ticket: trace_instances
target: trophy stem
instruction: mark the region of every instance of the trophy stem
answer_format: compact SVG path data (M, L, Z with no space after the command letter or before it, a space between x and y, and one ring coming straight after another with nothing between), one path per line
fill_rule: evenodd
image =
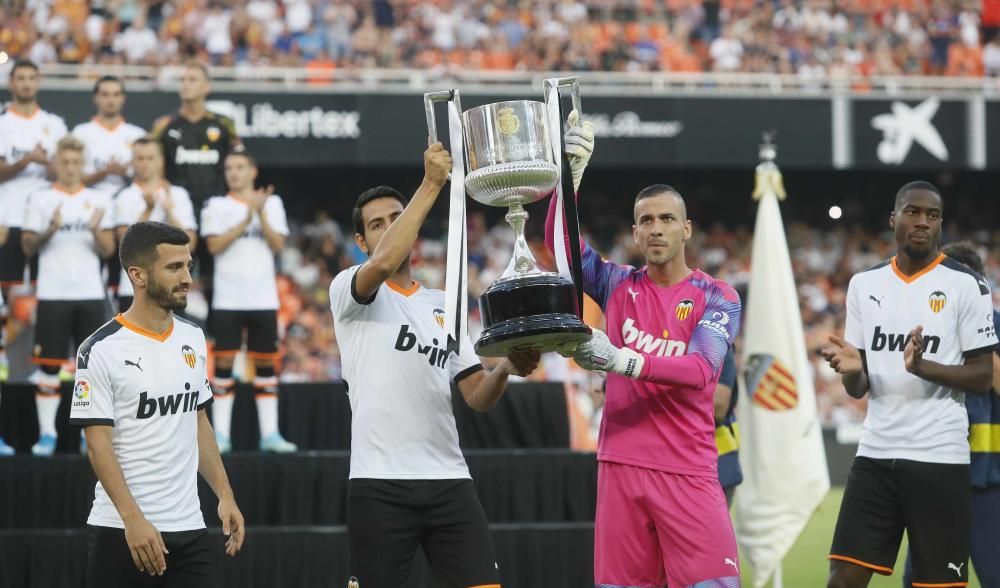
M515 235L515 242L513 256L510 263L501 278L513 277L537 271L537 264L524 237L524 226L529 214L524 210L522 202L516 201L509 204L509 210L505 218L512 228Z

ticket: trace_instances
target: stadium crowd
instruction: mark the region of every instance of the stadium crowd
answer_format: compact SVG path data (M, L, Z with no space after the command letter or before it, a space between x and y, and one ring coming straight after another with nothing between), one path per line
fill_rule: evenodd
M844 394L840 378L821 358L819 350L827 344L829 334L843 332L846 290L851 275L893 255L892 234L874 232L858 227L839 229L831 232L796 222L788 225L788 238L800 299L800 305L822 419L827 426L861 421L865 413L865 401L856 401ZM327 299L327 287L338 270L362 259L346 228L342 229L322 211L313 220L293 227L293 233L281 258L281 266L295 269L283 273L282 315L286 321L286 353L281 377L285 381L313 381L339 377L339 357ZM692 267L699 267L733 285L745 296L750 274L751 226L728 228L720 226L698 227L687 249ZM512 249L511 232L503 221L490 228L482 214L470 214L469 227L470 259L470 295L475 297L504 270ZM424 240L414 257L414 277L428 286L444 288L444 241ZM633 244L630 227L622 226L617 233L591 234L589 239L608 259L642 264ZM1000 306L1000 235L974 235L981 246L996 306ZM586 372L552 364L559 361L555 357L532 377L570 380L574 385L589 386ZM539 239L531 244L537 257L544 264L551 261ZM472 299L469 306L473 315L470 325L474 338L478 327L478 304ZM952 228L945 241L969 237Z
M9 56L29 58L38 63L71 63L175 65L193 57L219 65L250 68L264 65L303 67L317 71L316 82L324 83L323 71L359 68L455 68L490 70L668 71L761 72L795 74L807 80L828 77L903 75L1000 76L1000 0L547 0L534 2L471 0L97 0L28 0L0 6L0 46Z

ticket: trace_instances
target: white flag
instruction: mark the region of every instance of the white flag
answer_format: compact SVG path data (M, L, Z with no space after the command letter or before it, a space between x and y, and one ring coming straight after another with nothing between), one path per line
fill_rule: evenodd
M737 411L741 435L740 458L744 479L735 496L734 524L744 559L753 569L753 587L761 588L774 573L829 490L830 485L821 429L817 414L814 384L805 346L805 341L797 294L778 199L784 196L780 173L772 161L758 165L755 195L759 202L753 241L750 284L746 303L740 402Z

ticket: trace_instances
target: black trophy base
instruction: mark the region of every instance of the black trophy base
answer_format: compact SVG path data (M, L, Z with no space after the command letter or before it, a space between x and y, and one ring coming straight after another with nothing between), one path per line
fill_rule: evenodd
M581 320L575 289L572 282L557 274L541 273L500 281L493 284L480 296L480 307L484 329L474 346L477 355L485 357L504 357L515 351L562 352L567 355L577 345L591 338L591 329Z

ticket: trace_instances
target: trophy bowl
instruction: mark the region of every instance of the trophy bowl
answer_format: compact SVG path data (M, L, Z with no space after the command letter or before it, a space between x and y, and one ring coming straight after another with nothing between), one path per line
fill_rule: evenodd
M559 274L540 271L524 237L524 224L528 216L524 206L550 195L560 180L560 167L551 144L545 103L522 100L489 104L468 110L463 115L463 134L467 155L466 194L484 205L509 207L506 217L515 234L514 252L506 271L478 298L484 330L474 346L478 355L488 357L508 356L512 351L568 351L590 338L591 331L581 320L578 300L573 283Z

